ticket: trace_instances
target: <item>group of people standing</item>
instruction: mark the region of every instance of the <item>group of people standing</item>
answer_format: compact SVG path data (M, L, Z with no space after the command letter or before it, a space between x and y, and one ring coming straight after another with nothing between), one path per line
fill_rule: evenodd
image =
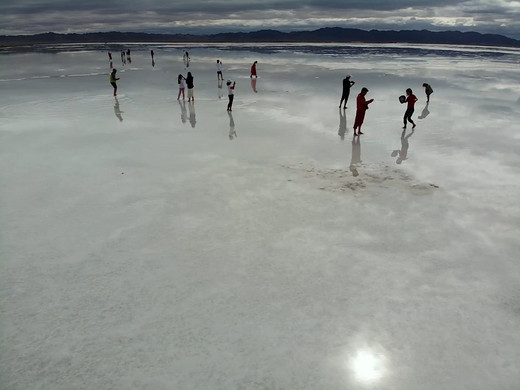
M368 92L367 88L363 87L357 97L356 102L356 114L353 128L354 130L354 136L358 136L364 134L361 129L365 116L370 104L375 100L373 99L367 100L365 97ZM400 103L407 103L407 108L403 117L403 129L406 129L408 123L412 123L412 130L417 126L412 119L412 116L414 112L415 102L419 100L413 93L412 88L406 88L406 96L400 97ZM350 80L351 76L347 75L343 81L343 88L339 108L346 109L351 87L356 83ZM427 97L427 103L429 103L430 96L433 92L432 87L426 83L422 83Z
M185 97L185 90L187 87L188 91L188 102L192 101L193 103L194 99L194 78L191 73L192 72L188 72L186 78L181 74L178 75L178 80L179 90L177 100L179 100L182 94L182 98L184 101Z

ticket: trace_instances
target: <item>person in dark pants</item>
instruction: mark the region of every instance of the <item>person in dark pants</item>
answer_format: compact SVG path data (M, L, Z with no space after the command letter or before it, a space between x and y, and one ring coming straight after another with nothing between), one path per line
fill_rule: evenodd
M109 81L110 79L110 84L113 86L114 90L113 96L117 96L117 86L116 81L120 79L116 77L116 74L117 70L115 69L113 69L110 75Z
M407 109L405 112L403 119L404 124L403 129L406 129L407 125L407 121L413 124L412 129L413 129L417 126L411 118L414 112L414 107L415 103L418 99L412 92L412 91L409 87L406 91L407 96L405 102L407 102Z
M232 111L232 107L234 96L234 91L236 83L235 81L228 80L226 84L227 84L228 90L228 96L229 100L227 108L227 111Z
M430 96L433 92L433 90L431 86L427 83L423 83L423 85L421 85L425 88L425 92L427 97L427 103L429 103L429 100Z
M344 104L343 108L345 109L348 107L346 107L350 92L350 88L356 83L354 81L350 81L350 75L347 75L343 81L343 89L339 107L341 108L343 102L344 100Z

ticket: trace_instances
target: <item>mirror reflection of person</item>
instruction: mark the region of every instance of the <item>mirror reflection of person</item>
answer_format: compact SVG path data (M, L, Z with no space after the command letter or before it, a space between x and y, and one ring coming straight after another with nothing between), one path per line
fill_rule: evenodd
M338 133L338 134L343 142L345 135L347 131L347 124L345 111L340 108L338 111L339 111L339 120L340 118Z
M349 168L354 177L357 177L359 174L357 168L361 163L361 153L360 138L355 135L353 135L352 142L352 149L351 160Z
M418 116L418 119L425 119L430 113L430 111L428 109L429 103L427 102L420 116Z
M196 123L196 119L195 106L193 101L192 101L188 103L189 115L189 121L193 129L194 128L195 128Z
M178 100L181 111L181 121L182 123L186 123L187 122L187 118L188 116L185 101Z
M115 101L114 106L114 112L117 118L122 122L123 120L123 118L121 114L124 113L124 112L120 110L120 107L118 99L115 95L114 97Z
M237 138L237 134L235 130L235 125L232 113L231 111L228 111L229 121L230 119L229 126L229 140L234 140L232 139Z
M407 155L409 146L409 142L408 139L413 135L414 131L413 128L409 135L406 135L406 129L402 131L401 138L401 149L399 150L394 150L391 155L392 157L396 157L397 155L396 164L401 164L402 162L403 161L407 159Z
M221 99L223 96L223 80L218 80L218 89L217 91L218 99Z
M251 85L252 89L255 93L259 92L257 90L257 78L255 77L256 78L251 78Z

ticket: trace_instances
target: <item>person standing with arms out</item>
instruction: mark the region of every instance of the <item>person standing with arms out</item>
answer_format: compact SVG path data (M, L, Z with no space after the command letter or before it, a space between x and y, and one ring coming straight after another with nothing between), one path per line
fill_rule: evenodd
M341 106L344 100L344 104L343 108L346 109L347 107L347 103L349 96L350 92L350 88L356 83L354 81L350 81L350 75L347 75L343 81L343 89L339 107L341 108Z
M232 111L232 106L234 98L234 91L236 83L236 81L234 81L228 80L226 84L227 84L228 91L228 95L229 101L227 107L227 112Z
M217 80L223 80L222 67L222 63L218 58L217 60Z
M110 84L113 86L114 90L113 96L117 96L117 86L116 81L120 79L116 77L116 74L117 70L115 69L113 69L110 75L109 81L110 79Z
M186 81L183 75L181 74L178 75L178 80L179 90L177 99L178 101L182 93L182 96L183 100L185 100L185 95Z
M433 90L431 86L427 83L423 83L422 85L425 89L425 91L427 98L427 103L429 103L429 100L430 96L433 92Z
M407 121L413 124L412 128L413 130L416 126L416 125L411 118L414 112L414 107L415 103L418 99L412 92L412 91L409 87L406 91L407 96L405 102L407 102L407 109L405 112L403 119L404 124L403 129L406 129L407 125Z
M365 134L361 131L361 127L363 123L366 111L368 108L368 104L372 103L375 99L365 100L365 96L369 90L364 86L361 91L357 97L357 108L355 120L353 130L354 128L354 136ZM359 131L356 133L356 129Z
M256 67L257 61L254 61L254 62L251 67L251 73L250 77L251 79L254 75L254 77L257 78L257 72Z
M194 79L190 71L187 75L186 81L188 92L188 102L193 101L194 101L194 83L193 81Z

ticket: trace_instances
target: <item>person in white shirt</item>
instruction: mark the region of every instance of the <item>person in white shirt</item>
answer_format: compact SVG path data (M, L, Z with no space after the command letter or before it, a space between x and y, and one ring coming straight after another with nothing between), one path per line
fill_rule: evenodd
M178 77L179 91L177 99L178 101L182 93L182 96L183 100L185 100L185 95L186 81L183 75L179 73Z
M222 63L221 61L217 59L217 79L219 80L223 80L222 67Z

